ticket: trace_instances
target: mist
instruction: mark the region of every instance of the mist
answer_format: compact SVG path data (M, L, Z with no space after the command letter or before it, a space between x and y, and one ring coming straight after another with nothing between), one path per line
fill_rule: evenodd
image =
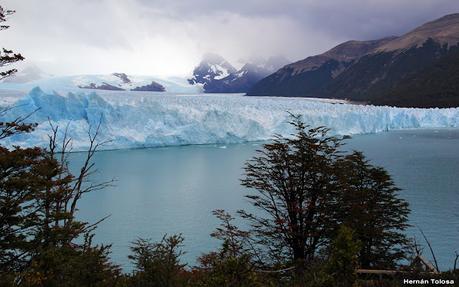
M393 0L307 1L272 1L236 0L229 2L206 0L187 1L107 0L5 0L2 5L6 8L16 10L16 14L10 17L7 23L11 28L1 32L2 46L22 53L26 58L26 64L34 64L46 72L55 75L90 74L121 72L140 75L179 76L189 75L204 53L209 52L218 53L237 66L254 57L283 56L293 61L326 51L338 43L349 40L364 40L402 34L423 23L447 14L459 11L459 2L455 0L415 0L397 1Z

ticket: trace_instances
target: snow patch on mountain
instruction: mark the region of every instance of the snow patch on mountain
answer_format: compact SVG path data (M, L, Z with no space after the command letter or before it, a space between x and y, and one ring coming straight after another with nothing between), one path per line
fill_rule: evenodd
M229 71L221 66L219 65L213 65L212 68L213 72L217 75L213 77L215 78L213 79L219 80L225 78L230 75Z
M245 93L258 81L275 71L283 65L287 63L286 59L282 57L271 57L267 59L258 58L249 60L241 69L237 70L227 61L221 56L214 54L206 54L201 62L193 71L193 75L188 81L192 85L200 84L206 93Z
M188 79L189 83L193 85L198 84L202 85L204 88L208 85L212 85L213 82L221 80L236 72L236 69L227 61L222 57L216 54L209 53L204 55L203 59L198 66L194 69L192 78Z

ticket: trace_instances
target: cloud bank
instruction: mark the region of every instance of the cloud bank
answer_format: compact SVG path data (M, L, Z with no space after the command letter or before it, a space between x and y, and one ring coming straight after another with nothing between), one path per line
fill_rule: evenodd
M18 12L8 20L12 28L0 33L1 45L22 52L29 62L36 64L48 73L57 74L106 73L118 71L134 74L141 74L170 76L174 75L181 76L189 74L205 52L216 52L234 62L254 57L266 57L274 55L282 55L292 60L296 60L322 52L343 41L351 39L363 40L401 34L425 22L450 13L459 12L459 0L326 0L316 1L308 0L236 0L230 1L196 0L192 1L152 0L4 0L2 5Z

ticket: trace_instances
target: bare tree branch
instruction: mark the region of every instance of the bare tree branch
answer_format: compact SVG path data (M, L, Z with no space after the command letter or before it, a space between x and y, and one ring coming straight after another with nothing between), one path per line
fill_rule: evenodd
M430 242L426 236L423 231L419 226L418 228L427 244L434 261L436 270L438 272L440 272L439 266L434 251Z

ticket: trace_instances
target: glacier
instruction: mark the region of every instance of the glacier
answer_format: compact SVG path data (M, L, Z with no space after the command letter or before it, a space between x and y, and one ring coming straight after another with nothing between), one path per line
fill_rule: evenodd
M371 133L402 129L425 128L457 128L459 124L459 108L443 109L426 109L400 108L351 104L340 101L298 98L247 97L240 94L167 94L132 92L82 92L62 94L55 92L49 93L37 87L8 105L15 107L0 116L1 121L11 120L20 116L31 114L28 121L40 124L33 133L12 136L3 141L8 146L47 146L50 132L50 123L60 127L61 131L67 129L73 145L73 151L85 150L88 145L88 130L93 130L100 122L101 130L99 141L109 140L104 149L136 148L196 144L223 144L270 140L274 134L289 136L293 131L289 123L289 113L302 115L305 122L311 126L328 126L334 134L347 135Z
M119 86L124 89L129 90L135 87L147 85L154 81L164 86L167 92L174 93L202 93L202 87L189 84L185 78L173 77L156 77L146 76L126 75L129 77L130 83L123 83L120 79L112 74L101 74L99 75L85 75L63 76L51 76L28 82L21 82L7 81L0 82L0 90L13 91L20 91L27 92L38 86L44 91L49 92L57 91L60 93L65 94L69 92L80 92L83 90L78 86L87 86L92 83L99 85L106 83L115 86Z

